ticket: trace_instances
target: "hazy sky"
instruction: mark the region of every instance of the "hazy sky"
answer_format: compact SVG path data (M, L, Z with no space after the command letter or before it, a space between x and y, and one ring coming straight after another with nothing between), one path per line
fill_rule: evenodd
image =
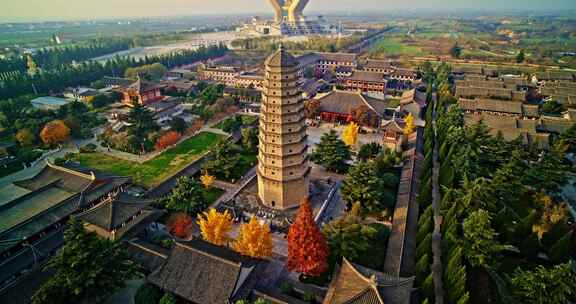
M0 21L35 19L91 19L105 17L150 16L183 15L254 13L271 12L268 0L0 0ZM576 0L399 0L310 0L307 10L316 12L331 11L385 10L402 9L484 9L494 10L507 9L535 9L539 10L576 9Z

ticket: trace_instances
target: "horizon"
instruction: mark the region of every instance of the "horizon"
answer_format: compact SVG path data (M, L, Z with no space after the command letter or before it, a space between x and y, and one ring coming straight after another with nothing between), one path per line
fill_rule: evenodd
M192 0L167 0L162 3L150 0L102 0L97 3L81 3L85 1L61 0L55 0L47 6L42 0L29 0L25 1L11 0L6 0L0 15L0 23L44 22L57 21L86 21L153 18L220 17L236 16L240 17L272 15L272 8L267 0L245 0L246 4L241 7L225 5L230 0L214 0L209 3ZM423 1L424 0L411 1L410 5L397 3L384 6L377 0L342 0L337 4L325 5L330 0L312 0L305 11L306 15L331 14L359 15L390 14L422 14L485 13L504 15L518 13L545 15L552 13L564 15L576 9L576 4L571 0L552 0L544 4L538 0L524 1L516 0L503 2L494 0L485 1L482 8L477 8L472 0L461 1L457 4L450 4L443 0ZM28 9L31 5L40 9L32 11Z

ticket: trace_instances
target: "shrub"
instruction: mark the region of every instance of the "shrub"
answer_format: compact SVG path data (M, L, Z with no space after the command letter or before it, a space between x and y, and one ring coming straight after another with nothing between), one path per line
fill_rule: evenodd
M135 304L157 304L162 296L162 291L154 285L146 283L139 287L135 295L134 296L134 300Z

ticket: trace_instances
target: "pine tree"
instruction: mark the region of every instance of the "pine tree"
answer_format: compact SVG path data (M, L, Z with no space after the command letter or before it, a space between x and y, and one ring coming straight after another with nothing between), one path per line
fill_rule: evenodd
M308 276L318 276L325 272L328 268L327 260L328 256L328 245L322 234L314 221L311 207L308 201L303 201L299 209L294 223L290 227L288 234L288 253L287 266L288 270L298 272Z
M222 246L227 244L230 238L229 234L232 228L232 217L227 210L223 213L218 213L214 207L208 212L203 212L202 214L198 214L197 218L197 222L200 227L202 236L204 240L215 245Z
M549 251L549 256L551 260L555 263L560 263L564 262L569 259L572 252L572 230L570 230L551 247Z
M422 290L424 294L425 298L430 299L434 299L434 286L433 273L432 275L431 271L422 284Z
M316 147L312 154L311 159L316 163L325 167L327 170L337 172L343 172L347 169L346 162L351 159L351 153L349 147L341 140L337 136L336 131L332 130L330 132L322 135L320 142Z
M269 227L266 223L261 225L256 217L252 217L249 223L241 224L239 235L233 244L233 248L238 252L244 255L256 258L263 258L270 257L272 254L273 243L272 245L272 238Z

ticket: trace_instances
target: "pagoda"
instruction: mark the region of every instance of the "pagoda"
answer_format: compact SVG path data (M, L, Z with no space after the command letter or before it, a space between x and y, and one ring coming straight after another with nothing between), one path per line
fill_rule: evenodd
M261 202L266 206L277 209L283 210L299 206L300 202L309 197L309 180L310 168L308 162L304 105L297 83L298 77L298 61L281 46L278 50L265 61L266 72L262 97L259 137L258 173L258 192Z

